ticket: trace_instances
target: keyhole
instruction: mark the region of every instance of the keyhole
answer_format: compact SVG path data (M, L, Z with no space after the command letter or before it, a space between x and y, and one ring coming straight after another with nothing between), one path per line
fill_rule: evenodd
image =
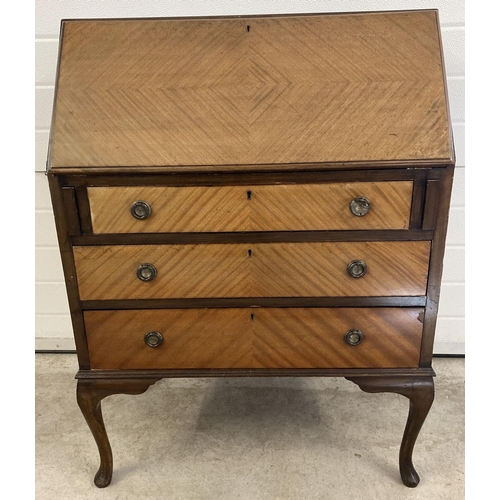
M252 314L250 316L252 322L254 319L254 314Z
M252 191L250 190L248 190L247 193L247 200L251 200L252 195Z
M252 251L250 248L247 253L248 254L248 258L251 258L252 256Z
M250 25L247 25L246 28L247 32L250 32Z

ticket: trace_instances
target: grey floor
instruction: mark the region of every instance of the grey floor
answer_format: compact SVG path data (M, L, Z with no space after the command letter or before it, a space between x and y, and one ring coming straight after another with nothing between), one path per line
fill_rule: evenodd
M416 489L407 489L400 481L398 470L398 450L409 406L405 398L394 394L366 394L344 379L276 379L172 379L159 381L145 393L137 396L115 395L103 401L103 412L114 455L114 476L110 487L100 490L93 485L93 477L98 466L97 448L75 401L77 360L74 354L36 354L36 499L218 499L222 500L397 499L459 500L464 498L464 359L435 359L434 368L437 373L435 402L421 432L414 454L414 462L422 481Z

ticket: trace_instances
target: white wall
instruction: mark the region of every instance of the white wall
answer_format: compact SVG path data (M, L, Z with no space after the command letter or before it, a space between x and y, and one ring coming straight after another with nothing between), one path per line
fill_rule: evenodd
M53 96L60 20L66 18L119 17L153 17L321 12L389 10L439 8L457 159L446 251L442 291L436 336L435 353L464 353L465 327L464 323L465 297L464 245L465 189L465 29L464 0L273 0L202 0L198 1L118 0L37 0L35 29L36 67L35 161L36 215L36 349L74 349L69 312L46 178L44 174Z

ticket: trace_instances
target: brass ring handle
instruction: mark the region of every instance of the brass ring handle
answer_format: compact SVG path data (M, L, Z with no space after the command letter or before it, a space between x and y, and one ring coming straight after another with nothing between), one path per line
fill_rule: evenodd
M150 347L155 348L159 346L163 342L163 338L162 336L159 332L155 331L151 331L146 334L144 338L145 343Z
M354 278L360 278L364 276L367 272L367 266L365 262L361 260L353 260L348 264L347 269L350 276Z
M153 280L156 276L157 275L157 271L154 265L147 263L145 263L138 266L137 271L137 277L142 281L149 281Z
M371 206L370 202L367 198L363 197L355 197L350 203L349 207L352 214L359 217L365 216L370 210Z
M152 211L150 206L147 202L139 200L134 202L131 207L130 210L133 217L139 220L143 220L147 218L151 215Z
M362 341L364 337L363 333L359 330L355 329L351 329L345 333L344 338L345 342L350 345L353 346L359 345Z

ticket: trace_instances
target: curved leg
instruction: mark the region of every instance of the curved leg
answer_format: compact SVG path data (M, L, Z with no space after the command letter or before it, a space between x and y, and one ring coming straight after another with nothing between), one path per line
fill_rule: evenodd
M371 393L384 392L392 392L400 394L408 398L410 402L409 413L407 422L403 436L400 450L399 461L400 472L403 483L408 487L416 487L419 483L420 479L412 463L412 456L415 443L419 433L432 404L434 397L434 385L432 377L349 377L348 379L358 385L363 391Z
M103 420L101 408L101 400L110 395L119 393L130 394L140 394L146 391L146 390L159 379L119 380L99 380L79 379L77 386L77 402L94 437L100 454L100 466L95 476L94 481L95 485L100 488L104 488L110 484L112 478L113 464L112 452Z

